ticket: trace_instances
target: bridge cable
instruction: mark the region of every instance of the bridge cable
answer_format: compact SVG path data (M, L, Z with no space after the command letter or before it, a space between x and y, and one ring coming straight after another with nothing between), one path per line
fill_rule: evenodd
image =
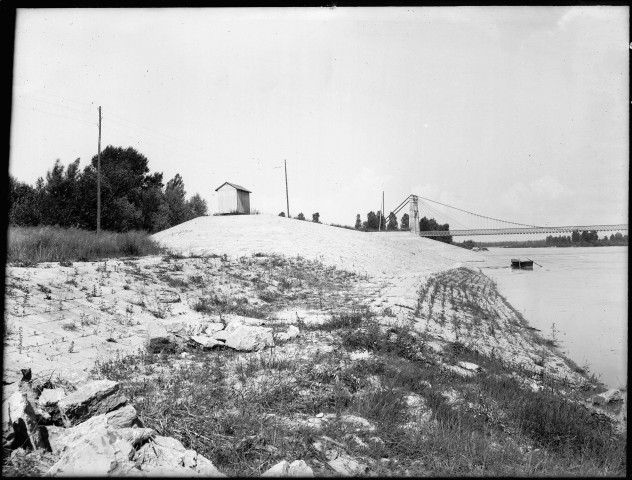
M424 206L424 213L429 212L429 214L437 218L441 218L443 217L449 221L452 225L456 225L461 227L464 229L470 229L467 226L453 217L437 210L433 208L429 205L423 202L419 202ZM431 218L430 215L426 218Z
M417 195L417 197L425 200L431 202L451 208L472 215L486 219L488 219L506 223L525 227L538 228L544 228L546 227L539 226L508 221L486 216L477 214L472 212L455 207L439 202Z

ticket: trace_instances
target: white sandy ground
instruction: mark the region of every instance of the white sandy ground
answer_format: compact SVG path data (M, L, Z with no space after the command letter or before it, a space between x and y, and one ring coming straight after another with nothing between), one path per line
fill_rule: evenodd
M461 266L498 266L498 260L482 254L404 232L368 233L270 215L217 216L200 217L156 234L152 237L163 245L180 253L206 253L225 254L236 257L256 253L278 253L288 256L300 256L321 261L325 264L344 270L367 275L375 280L384 282L384 289L381 293L395 302L414 307L417 301L417 290L422 280L433 273Z
M5 293L5 316L12 334L5 339L3 379L11 383L7 389L16 388L21 376L20 369L30 367L36 375L49 373L73 381L85 379L96 360L108 358L117 353L133 353L142 347L148 322L156 320L147 310L133 304L139 298L139 290L146 290L147 305L151 307L153 296L159 293L159 285L139 281L125 272L131 267L119 259L102 262L75 262L70 268L51 262L28 268L7 266L7 289ZM430 274L464 265L476 266L493 265L493 261L481 254L403 232L383 233L367 233L269 215L217 216L200 217L154 235L157 241L176 252L225 254L233 258L256 253L279 253L289 257L299 256L320 260L324 264L368 276L371 289L363 291L375 308L400 305L416 307L418 286ZM140 271L157 271L163 264L161 255L134 260ZM201 315L182 303L175 303L171 315L185 314L189 318ZM62 329L63 324L84 322L88 324L74 331ZM43 287L52 290L46 299ZM77 286L67 283L73 279L78 280ZM108 338L115 338L117 343L107 342ZM88 298L92 292L98 295Z

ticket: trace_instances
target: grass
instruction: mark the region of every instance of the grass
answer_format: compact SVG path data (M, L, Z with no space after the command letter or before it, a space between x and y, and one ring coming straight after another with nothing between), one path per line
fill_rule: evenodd
M58 227L18 227L10 226L8 234L7 262L19 266L33 266L43 262L60 262L69 265L74 261L96 261L109 258L129 256L134 257L159 254L164 251L157 243L150 239L148 233L136 231L121 233L102 231L98 237L94 232L73 228L66 229Z

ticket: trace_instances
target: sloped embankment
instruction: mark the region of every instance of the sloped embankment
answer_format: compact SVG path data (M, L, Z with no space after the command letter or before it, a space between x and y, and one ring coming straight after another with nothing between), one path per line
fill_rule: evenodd
M259 475L274 467L282 473L297 465L316 475L347 474L481 475L568 474L596 475L625 473L625 443L607 417L592 414L573 394L591 385L527 327L487 277L461 265L484 257L453 247L396 233L379 237L296 221L264 219L278 231L268 236L244 229L245 217L206 219L209 232L192 242L185 232L197 224L189 222L164 233L174 247L188 245L196 255L181 255L10 270L7 302L14 333L7 339L15 377L20 367L32 366L36 378L55 370L73 371L71 363L80 363L85 375L117 382L142 424L156 435L136 445L128 461L137 462L136 454L157 436L174 438L183 448L197 452L225 475ZM271 329L273 345L249 353L215 342L207 348L190 337L216 338L217 325L225 329L236 323ZM166 329L184 324L157 352L145 349L147 331L161 325ZM83 380L68 382L52 377L65 396L82 389ZM60 445L44 460L48 469L69 453ZM59 339L45 346L29 332L42 332ZM307 253L296 256L295 249L300 238ZM23 461L29 456L14 455L13 467ZM285 255L265 251L287 248ZM103 345L99 355L87 355Z

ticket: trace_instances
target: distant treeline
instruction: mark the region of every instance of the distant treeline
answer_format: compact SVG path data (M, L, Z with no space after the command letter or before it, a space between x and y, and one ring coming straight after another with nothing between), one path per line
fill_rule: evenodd
M406 231L410 230L410 221L408 213L404 213L401 218L401 224L399 227L397 217L392 211L387 218L381 215L381 211L371 211L367 213L367 220L363 222L360 214L356 214L355 229L367 232L386 231ZM424 216L419 222L419 231L449 231L449 224L438 224L434 218L430 219ZM429 237L428 238L446 243L452 243L452 236L446 235L447 236Z
M602 246L628 246L628 236L618 232L609 236L606 235L600 239L596 230L592 231L573 231L570 236L549 236L544 239L540 240L510 241L484 242L476 242L472 240L467 240L463 242L454 242L455 245L470 249L476 247L500 247L523 248L560 247L579 247Z
M109 146L101 152L101 228L108 231L121 232L140 230L154 233L207 213L207 203L197 193L187 200L182 178L178 173L164 185L162 173L150 173L146 157L131 147L125 148ZM46 226L75 227L87 230L96 230L97 200L97 156L95 155L83 171L79 171L79 158L65 168L58 159L45 178L39 177L34 187L9 176L9 224L19 226Z

